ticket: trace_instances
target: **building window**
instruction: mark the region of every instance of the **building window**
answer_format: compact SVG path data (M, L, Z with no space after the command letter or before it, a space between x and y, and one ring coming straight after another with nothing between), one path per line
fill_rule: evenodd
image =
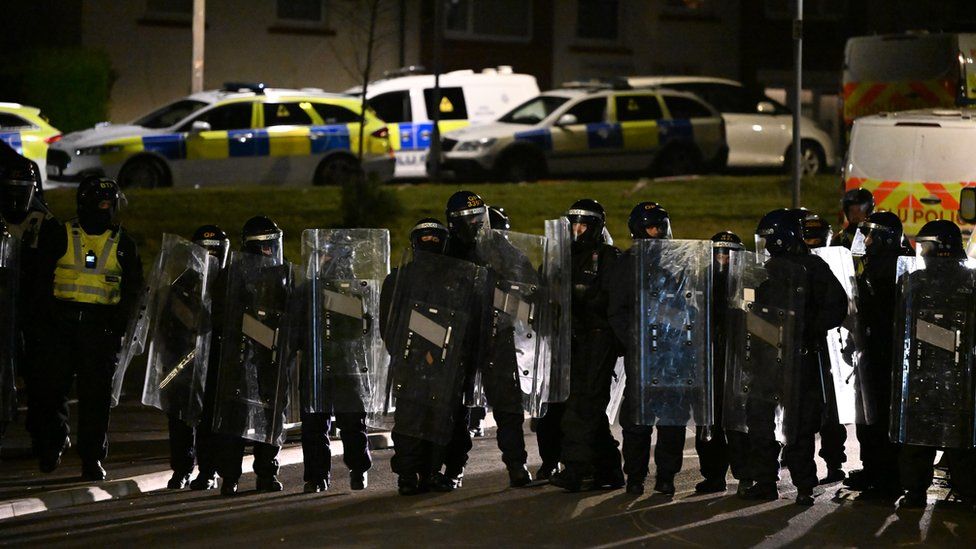
M325 22L326 12L325 6L323 0L277 0L276 16L278 21L283 24L293 25L324 26Z
M717 2L714 0L665 0L662 10L662 15L680 18L688 18L692 19L705 18L713 18L717 16Z
M193 0L147 0L147 15L166 17L188 17L192 16Z
M577 6L577 37L581 39L609 40L614 41L618 39L619 5L619 0L579 0Z
M474 39L500 41L529 41L532 36L532 8L534 3L530 0L449 0L445 15L445 37L453 39Z
M836 20L846 17L848 10L848 0L804 0L804 19L821 20ZM764 9L766 20L792 20L795 16L796 0L765 0Z

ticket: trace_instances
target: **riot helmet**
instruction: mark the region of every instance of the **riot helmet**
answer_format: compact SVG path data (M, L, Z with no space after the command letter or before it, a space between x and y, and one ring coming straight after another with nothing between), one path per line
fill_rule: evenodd
M277 265L283 264L283 233L276 223L266 216L255 216L248 220L242 228L242 250L246 252L271 257Z
M651 238L660 239L672 239L670 220L668 213L662 206L655 202L641 202L632 209L628 222L628 227L634 240Z
M573 244L584 244L595 245L605 241L605 226L606 216L604 207L593 199L576 200L565 214L570 224L570 236Z
M803 221L807 212L803 210L782 208L768 212L760 221L756 230L755 237L757 253L767 253L772 256L776 256L788 254L801 254L807 251L806 245L803 239Z
M510 220L504 209L500 207L488 206L489 227L494 230L510 230L511 228Z
M0 214L7 221L14 224L22 222L26 218L34 203L35 199L40 200L41 191L41 176L37 165L32 161L18 154L4 144L0 153Z
M445 213L450 235L469 245L473 244L479 235L490 227L487 207L481 197L475 193L467 191L457 191L448 200Z
M826 221L817 214L812 212L805 212L805 216L803 220L803 240L810 249L822 247L830 246L831 238L831 227Z
M439 254L443 254L446 250L447 242L449 231L440 221L434 218L425 218L418 221L414 227L410 230L410 241L413 250Z
M221 269L225 267L227 262L230 246L230 241L228 235L216 225L201 225L194 233L191 240L198 245L206 249L211 256L217 258Z
M719 274L727 272L730 258L730 252L733 250L744 250L744 246L739 236L729 230L725 230L715 234L711 237L713 254L713 265Z
M852 254L859 256L877 253L884 250L896 251L902 247L903 226L899 217L894 213L887 211L879 211L871 214L866 220L859 223L851 248Z
M115 216L124 200L124 196L116 182L112 178L92 176L81 181L77 190L77 214L83 229L90 234L100 234L108 230L113 224Z
M956 224L948 220L941 219L928 222L921 229L915 239L917 252L920 257L940 257L961 259L966 257L960 229Z
M862 221L866 219L874 211L875 205L875 201L873 195L869 190L862 188L847 190L842 199L842 209L850 227L856 227Z

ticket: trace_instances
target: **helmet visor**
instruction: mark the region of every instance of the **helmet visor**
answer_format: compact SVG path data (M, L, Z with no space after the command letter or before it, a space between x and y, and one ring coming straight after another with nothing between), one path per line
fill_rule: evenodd
M280 232L276 233L249 236L244 238L243 246L245 251L256 254L272 258L277 265L283 264L283 254L281 238L282 234Z
M35 185L33 181L25 180L5 180L0 187L0 206L5 217L14 217L28 213L36 191Z

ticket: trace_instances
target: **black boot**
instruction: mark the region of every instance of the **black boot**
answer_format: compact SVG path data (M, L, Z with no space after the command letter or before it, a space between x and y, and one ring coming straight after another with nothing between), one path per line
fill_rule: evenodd
M538 480L551 480L552 476L560 471L559 470L558 463L556 464L543 463L537 471L535 478Z
M282 484L275 475L264 477L259 475L256 480L256 487L257 491L266 492L278 492L283 490L283 486Z
M329 488L329 484L328 480L324 479L313 481L305 481L303 491L305 493L317 493L327 491Z
M525 465L522 465L517 467L512 467L508 469L511 487L522 487L526 486L532 482L532 477Z
M727 485L724 479L709 479L707 478L695 485L695 491L700 494L717 493L725 492L727 488Z
M417 475L400 475L397 482L399 494L403 496L409 496L421 494L429 491L429 489L426 482L421 483Z
M769 482L758 482L749 487L739 494L740 499L750 500L773 501L779 498L778 490L775 483Z
M106 479L106 473L99 460L91 460L89 461L83 461L82 466L82 478L89 481L102 481Z
M673 482L673 478L657 478L655 482L654 490L657 492L667 496L673 496L675 493L675 487Z
M570 492L578 492L584 490L584 484L587 479L573 469L567 467L566 469L556 472L550 477L549 482L552 485L561 488ZM589 482L592 484L592 477Z
M221 495L226 496L232 496L237 494L238 488L238 480L233 480L223 479L220 487L220 491Z
M368 473L365 471L360 472L356 471L350 471L350 488L353 490L364 490L368 485Z
M190 474L188 473L174 472L167 484L167 489L174 490L178 490L186 488L190 483Z
M798 490L796 498L795 503L800 506L810 506L814 505L815 499L814 501L813 490L810 488L803 488Z
M217 487L217 477L215 472L206 472L200 471L196 478L191 481L189 485L191 490L198 491L210 490Z

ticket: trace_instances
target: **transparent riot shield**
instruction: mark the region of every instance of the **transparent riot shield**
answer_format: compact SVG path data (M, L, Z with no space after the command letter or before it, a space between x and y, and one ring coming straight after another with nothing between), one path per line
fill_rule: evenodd
M294 309L293 292L294 281L291 264L275 264L272 258L248 253L231 252L227 268L227 287L222 344L215 396L213 431L276 445L281 439L289 385L289 367L295 360L295 333L291 325L293 318L289 313Z
M370 424L388 426L398 433L444 445L451 439L454 419L462 402L465 379L473 362L480 356L479 341L488 311L487 281L486 270L472 263L437 254L416 252L411 260L403 264L383 283L384 323L383 337L390 356L390 366L383 409L371 415Z
M775 433L777 440L784 442L792 438L796 416L795 374L801 359L802 320L805 295L805 269L782 258L772 258L747 251L733 250L730 255L729 299L726 319L727 339L725 394L723 405L723 428L746 433L757 430Z
M20 272L19 253L21 240L4 232L0 226L0 422L12 420L16 407L16 393L15 382L18 352L17 301Z
M303 390L302 408L311 412L376 412L383 406L383 395L377 384L386 378L387 361L383 357L378 319L380 286L389 271L389 232L385 229L310 229L303 232L302 249L308 304L307 360L301 375Z
M476 248L479 263L488 269L492 287L492 322L487 335L488 344L486 360L482 362L481 373L482 387L476 389L476 393L483 392L485 402L494 409L511 413L528 412L534 417L542 416L544 401L548 393L548 365L546 361L550 339L545 319L550 318L548 292L542 275L548 252L548 240L543 236L494 230L478 239Z
M899 295L896 315L895 350L889 435L892 442L949 448L973 448L976 444L974 417L976 387L974 383L974 349L976 334L976 261L969 259L900 257L897 268Z
M153 268L146 280L146 284L140 296L138 305L129 319L120 349L118 353L112 383L111 406L117 406L121 397L125 374L133 360L144 353L150 330L154 304L152 288L158 288L159 284L157 280L163 270L162 262L165 258L162 254L158 254L153 263Z
M857 283L852 251L838 246L816 248L811 251L824 260L843 287L848 297L848 313L842 325L827 332L827 349L830 361L830 369L833 391L828 393L829 414L835 414L840 424L860 424L867 425L875 423L875 404L872 389L874 381L871 377L867 362L865 336L858 313Z
M142 397L143 404L157 408L190 425L195 425L202 411L204 386L208 367L212 328L211 321L211 289L219 267L217 259L209 255L205 248L174 235L164 233L160 253L159 270L152 279L157 286L149 286L149 295L153 305L150 310L147 365Z
M550 334L549 345L543 349L549 353L543 364L548 363L547 372L548 378L545 402L564 402L569 398L570 384L572 302L572 262L569 220L563 217L558 219L545 221L545 234L548 244L543 275L548 291L549 306L547 310L549 317L546 323Z
M610 389L610 398L606 412L610 425L616 424L618 419L623 399L626 386L626 374L624 360L621 356L615 364Z
M635 395L632 422L645 425L712 425L714 421L710 322L712 245L711 241L646 239L635 242L635 319L634 340L629 345L634 364L631 390L640 391Z

